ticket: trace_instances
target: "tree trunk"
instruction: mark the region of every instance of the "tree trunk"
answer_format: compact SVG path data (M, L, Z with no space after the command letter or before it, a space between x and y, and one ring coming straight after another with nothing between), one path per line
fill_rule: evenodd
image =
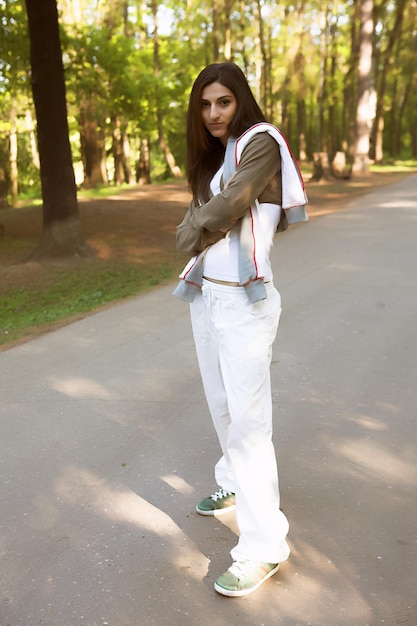
M312 176L310 180L312 182L317 182L323 179L327 180L331 180L333 177L329 162L328 155L326 152L314 152L313 155L314 167Z
M360 20L360 0L353 0L352 11L350 18L351 27L350 28L350 53L349 68L344 77L343 102L342 149L347 152L350 166L353 162L355 141L355 127L356 119L357 97L358 82L357 78L358 72L359 45L358 24Z
M386 112L386 118L388 122L389 131L388 136L386 136L388 146L387 146L390 156L396 156L396 149L395 147L397 138L396 135L397 128L396 125L396 121L397 115L399 111L398 100L398 74L393 73L392 79L392 83L390 91L390 100L392 104L388 115ZM398 67L397 63L395 63L395 67Z
M338 108L339 101L338 96L337 77L336 79L338 61L337 54L337 40L336 35L337 13L337 8L333 1L332 16L330 23L330 69L329 86L328 109L328 150L330 157L330 161L333 163L334 156L339 152L342 147L340 127L338 120Z
M225 38L224 49L224 60L228 61L232 60L232 53L231 20L231 12L234 0L226 0L224 4L224 34Z
M259 92L260 96L258 102L265 115L268 109L267 100L268 102L267 86L268 60L266 50L264 28L264 22L262 18L262 9L260 0L256 0L256 15L259 43L259 66L258 70L259 76Z
M305 101L297 99L297 121L298 143L298 158L301 163L307 161L307 155L306 132L306 110Z
M218 0L212 0L211 3L212 13L213 35L213 56L214 62L218 62L220 57L220 47L221 43L220 36L220 14Z
M134 179L132 175L129 159L130 151L129 140L126 131L126 123L119 114L112 117L113 131L113 138L112 147L114 162L114 181L116 185L120 185L124 183L130 184L134 184Z
M397 118L396 120L394 154L396 156L400 156L402 151L403 145L402 138L403 140L403 134L402 132L404 115L409 96L412 90L412 86L409 81L404 87L404 93L400 97L400 104Z
M374 158L376 163L382 163L383 159L383 143L384 121L384 116L378 111L374 125L375 130L374 135L375 136L374 143Z
M152 9L154 24L154 34L153 38L154 42L154 74L156 78L156 89L155 93L156 101L156 109L157 125L159 141L160 146L172 175L176 178L181 178L182 174L181 170L178 166L166 140L163 127L163 116L161 103L160 80L161 71L160 67L159 46L158 21L158 17L157 13L158 7L156 0L152 0Z
M294 59L294 68L296 107L296 124L297 134L298 156L299 161L303 162L307 160L306 129L307 120L306 107L305 57L303 50L303 28L302 17L301 13L298 17L299 26L298 29L299 43L299 47Z
M160 146L165 157L167 163L172 175L176 178L182 178L182 174L181 169L177 165L174 157L171 151L167 142L164 134L162 131L162 114L159 114L158 122L159 134L159 140Z
M7 197L9 190L9 185L10 181L6 171L0 162L0 209L8 209L9 205Z
M139 185L151 184L150 167L150 163L149 140L145 138L141 140L140 149L140 153L138 162L136 168L136 179Z
M112 148L114 163L114 182L117 186L122 185L125 181L125 177L123 159L123 142L121 124L120 116L116 115L112 118L113 130L113 135Z
M254 8L255 14L256 33L254 37L253 48L252 54L255 72L255 98L261 108L263 107L262 96L263 65L261 37L262 27L259 23L259 0L256 0Z
M85 97L81 103L79 116L81 147L81 151L84 170L84 178L83 187L88 189L96 187L101 184L108 184L108 177L105 162L105 157L104 134L99 125L93 104Z
M130 143L129 138L126 127L125 125L122 132L123 154L123 163L125 179L126 183L131 184L131 185L135 184L135 178L131 167L130 156Z
M15 208L18 206L18 172L17 157L18 153L17 134L17 108L16 97L12 95L12 102L10 118L11 129L10 130L10 147L9 151L10 161L11 193L12 199L12 207Z
M32 88L37 120L41 180L43 201L43 229L40 243L33 255L34 257L78 255L84 256L93 254L84 239L79 217L76 188L68 130L64 73L62 61L57 8L55 0L26 0L31 54Z
M345 152L339 151L335 153L331 162L331 168L332 174L335 178L340 179L346 179L344 180L350 179L350 171L348 168L346 160L346 156Z
M354 151L353 155L354 159L352 169L352 173L358 175L365 175L369 174L369 157L370 137L373 115L371 103L372 73L372 46L373 24L373 0L361 0L361 18L359 59L358 68L358 99L356 116L355 141Z
M26 128L28 132L33 165L38 170L40 170L39 152L37 147L35 131L33 121L31 110L27 109L25 117L26 123Z
M242 49L241 47L240 53L242 58L243 65L243 69L246 76L248 75L249 67L250 64L249 59L250 54L249 54L246 46L243 41ZM245 32L246 25L245 14L245 4L244 0L240 0L240 12L239 29L241 33Z
M327 4L323 4L321 8L320 21L321 34L320 39L320 67L319 78L318 101L317 123L316 140L316 149L317 153L321 153L325 149L327 149L324 132L324 116L326 87L327 63Z
M374 127L375 161L379 164L383 159L383 140L384 118L384 103L386 91L387 77L391 64L392 51L395 43L400 40L403 17L407 0L399 0L397 5L394 25L391 31L385 52L383 54L383 64L380 77L377 96L377 100Z

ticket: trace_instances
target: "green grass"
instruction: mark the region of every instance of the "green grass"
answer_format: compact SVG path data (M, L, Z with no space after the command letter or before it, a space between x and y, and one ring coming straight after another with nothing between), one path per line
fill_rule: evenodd
M417 170L417 160L411 160L389 162L382 164L370 164L370 171L375 173L404 172L404 173L411 172Z
M369 168L372 173L405 173L405 174L417 171L417 159L410 159L408 160L398 161L394 160L381 164L370 164ZM307 180L308 178L313 172L314 167L312 162L308 162L300 165L303 176Z
M155 268L142 270L138 267L127 266L123 264L108 266L99 261L84 261L75 262L71 267L55 267L44 274L36 272L33 282L23 287L12 287L3 292L0 299L0 345L17 340L31 333L35 329L44 329L58 322L67 321L97 309L106 304L139 294L167 279L173 278L176 268L167 264Z
M132 190L132 185L125 183L117 186L113 184L107 185L103 184L91 189L78 189L77 194L77 198L81 199L95 199L106 198L118 195L124 191L128 191ZM38 206L42 205L42 197L40 188L36 187L19 193L19 204L18 208L26 208L30 206ZM180 180L173 178L168 178L163 180L152 182L153 186L162 185L172 183L178 183ZM7 197L10 204L12 199L10 193Z

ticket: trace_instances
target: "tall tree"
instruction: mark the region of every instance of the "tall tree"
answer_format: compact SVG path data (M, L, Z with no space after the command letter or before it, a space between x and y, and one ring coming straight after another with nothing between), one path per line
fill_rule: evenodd
M3 189L0 200L0 206L8 206L8 202L5 196L10 192L13 207L17 206L18 202L19 176L19 140L20 120L22 116L22 106L27 105L27 95L26 88L29 63L29 47L27 43L27 29L24 8L21 4L8 0L0 3L0 161L0 173L3 179Z
M43 205L43 229L41 239L34 256L39 257L45 256L90 255L91 251L85 241L79 216L76 189L68 129L64 74L62 61L57 8L55 0L26 0L29 30L33 97L36 111Z
M327 2L321 5L320 16L320 70L319 77L318 100L316 147L316 151L321 152L326 148L327 152L327 138L324 132L325 106L326 105L327 85L328 55L327 26L328 6Z
M361 0L360 35L358 73L358 93L354 155L354 159L352 169L352 173L359 175L365 175L369 173L369 157L370 137L373 115L371 103L372 73L372 46L373 24L373 0Z
M172 175L176 178L181 178L182 174L181 170L177 164L168 144L164 130L164 115L161 100L161 87L160 89L161 75L160 48L159 37L158 4L158 0L152 0L151 5L154 28L153 35L153 58L154 64L155 86L156 112L158 134L160 147L164 155Z
M398 0L395 10L395 19L391 30L390 30L386 47L382 54L382 65L378 77L377 102L374 129L373 133L375 157L376 162L381 162L383 159L383 140L384 118L384 110L387 86L387 76L393 60L393 52L395 44L400 40L401 31L404 13L407 2L407 0Z
M85 164L85 185L94 185L115 172L114 182L130 181L129 164L133 170L139 158L139 145L143 148L140 161L140 180L172 176L172 168L182 168L185 159L184 128L190 86L204 64L231 58L242 67L268 117L282 128L299 157L311 159L315 150L330 157L341 150L357 168L367 156L367 147L361 154L358 131L363 139L367 139L376 95L377 112L371 144L377 159L398 156L410 157L417 153L417 96L415 64L417 41L415 22L416 0L375 0L375 9L364 30L364 2L360 0L284 0L278 3L272 0L156 0L58 0L71 134L78 165ZM16 164L20 191L37 188L39 178L32 156L30 132L22 123L27 110L28 40L22 0L0 0L0 166L3 170L3 192L10 197L12 164ZM362 61L371 30L373 49L364 75ZM13 101L15 105L16 132L13 136ZM43 1L37 0L36 11L40 11ZM145 177L143 167L150 168Z

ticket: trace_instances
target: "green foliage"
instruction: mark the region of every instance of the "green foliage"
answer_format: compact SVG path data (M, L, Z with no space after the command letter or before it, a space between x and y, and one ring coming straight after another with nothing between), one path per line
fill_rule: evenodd
M109 117L113 114L123 114L130 118L140 118L141 124L147 122L149 103L154 90L153 74L148 69L153 66L149 50L142 51L135 48L134 41L120 35L112 35L105 29L83 27L70 35L63 33L64 63L65 61L69 103L77 107L82 96L94 101L96 111L100 111L103 117Z
M33 327L49 326L52 322L66 321L99 308L108 303L138 294L173 276L173 267L166 264L158 265L142 270L133 266L107 264L103 262L90 261L63 268L57 267L52 271L48 270L48 282L41 278L26 288L11 288L0 298L0 345L27 335Z
M24 4L22 0L0 0L0 98L7 91L11 92L21 89L25 92L28 88L29 62L29 44Z
M325 149L348 151L355 112L358 17L353 1L327 5L314 0L296 4L288 0L277 4L271 0L244 2L231 0L219 5L217 34L214 25L215 6L211 1L183 0L166 0L159 2L158 72L154 66L155 42L153 18L147 3L127 2L95 3L85 0L75 3L58 1L73 158L77 171L82 171L82 154L80 146L80 108L87 104L105 138L105 147L111 160L113 121L120 117L130 140L132 169L137 160L141 138L150 139L152 180L163 179L171 175L159 146L157 109L163 112L162 127L177 164L184 170L186 113L189 92L195 76L208 63L224 59L227 52L226 34L230 26L231 58L245 70L254 92L271 120L285 132L296 155L304 140L309 157L320 142ZM389 62L384 100L384 152L387 157L417 154L417 103L415 2L405 0L402 28L388 59L386 52L397 17L399 2L380 2L375 2L374 63L374 87L380 90L383 64ZM21 122L27 108L33 109L30 96L29 45L24 0L0 0L0 166L7 171L11 102L16 99ZM20 121L18 155L19 186L23 194L39 188L39 176L33 164L26 128ZM262 24L258 19L258 6L262 12Z
M30 90L29 77L30 64L29 59L29 44L24 6L22 0L0 0L0 147L7 145L7 141L10 130L10 114L12 103L12 98L18 98L19 108L24 112Z
M34 196L39 195L41 190L40 186L39 173L33 162L31 155L29 141L29 135L25 132L20 132L18 135L19 175L19 186L21 194L28 194Z

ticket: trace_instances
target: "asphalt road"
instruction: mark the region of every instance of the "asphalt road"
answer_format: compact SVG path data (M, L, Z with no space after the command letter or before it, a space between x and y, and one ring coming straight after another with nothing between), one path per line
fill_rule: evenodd
M277 236L273 262L284 305L272 366L275 430L283 508L289 519L292 554L279 573L252 595L238 599L223 598L213 591L213 581L230 563L229 551L235 542L234 513L216 520L196 515L195 502L213 491L213 465L220 453L204 401L192 342L187 305L171 296L173 285L165 286L0 354L0 626L236 626L413 626L417 625L416 492L416 449L417 175L356 200L343 211L311 221Z

